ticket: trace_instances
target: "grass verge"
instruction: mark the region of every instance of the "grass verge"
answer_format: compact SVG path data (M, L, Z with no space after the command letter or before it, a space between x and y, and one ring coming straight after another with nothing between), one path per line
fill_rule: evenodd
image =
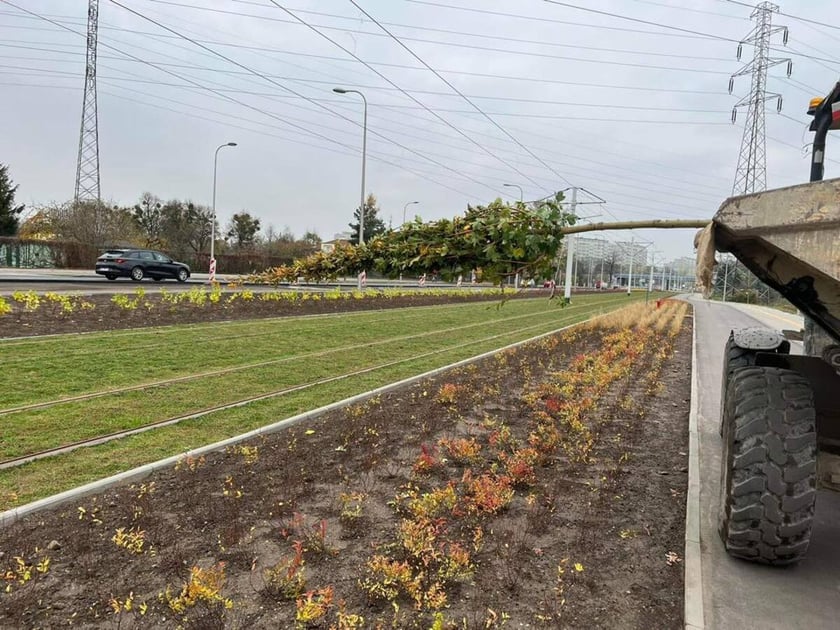
M429 328L436 333L417 342L377 346L367 352L358 350L308 366L308 361L295 365L293 384L308 383L323 376L397 359L404 360L389 367L236 408L215 412L206 416L95 447L91 447L0 472L0 509L6 509L156 460L232 436L282 419L416 374L592 317L644 298L611 295L575 299L574 307L561 310L542 299L508 303L501 309L487 309L487 305L458 305L440 313L439 325ZM119 413L126 401L110 396L80 403L71 416L66 404L40 411L50 413L48 422L30 412L7 415L3 421L10 430L15 419L14 435L24 444L16 444L11 432L3 432L2 450L30 452L69 441L68 436L90 437L114 429L93 419L100 413ZM427 330L440 307L424 310L424 317L418 318L410 310L372 314L382 339L408 331ZM199 379L173 399L192 401L193 408L207 407L210 400L223 400L218 392L228 393L240 386L245 379L235 379L221 387L210 379ZM140 400L130 408L147 422L165 417L174 407L166 405L169 388L154 388L155 395ZM486 325L467 329L471 332L452 340L453 312L457 312L460 324L486 317ZM365 318L351 317L339 334L347 334L349 342L359 343L355 332L365 325ZM73 351L87 352L86 343L96 346L111 332L75 340ZM279 382L271 371L254 378L262 385ZM308 348L291 342L282 352L303 354ZM178 326L152 333L178 339ZM293 323L277 320L273 326L287 326L286 334L294 336ZM138 346L149 343L147 335L132 336ZM318 318L333 327L338 323L329 318ZM266 353L279 352L271 346L263 346ZM152 337L157 342L166 343L166 338ZM260 339L248 337L248 344Z

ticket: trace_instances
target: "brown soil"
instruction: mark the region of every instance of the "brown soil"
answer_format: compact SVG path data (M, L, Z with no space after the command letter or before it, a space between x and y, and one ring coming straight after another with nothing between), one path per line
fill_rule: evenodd
M370 576L364 565L375 554L395 553L394 536L406 511L406 494L463 482L466 469L479 470L479 463L440 462L439 439L473 438L487 450L502 423L524 444L535 412L525 395L540 383L549 382L575 358L601 349L602 336L592 332L564 337L557 343L537 343L457 370L247 444L252 449L229 449L152 475L144 481L29 516L0 530L0 590L5 569L8 592L0 592L0 628L90 627L137 628L432 628L436 617L426 609L419 611L403 593L393 605L366 595L359 582ZM434 522L465 541L475 568L473 575L449 581L439 628L680 628L683 620L683 550L691 341L689 318L659 372L660 386L652 387L647 377L662 346L645 348L629 376L612 385L584 420L595 441L585 462L561 451L538 468L534 485L516 488L511 505L493 514L465 516L458 526ZM333 604L321 621L296 626L296 604L273 588L265 572L292 557L295 541L302 541L306 592L332 586ZM232 600L232 608L200 599L200 590L188 591L199 603L175 613L163 594L178 598L194 567L213 568L225 563L221 596ZM141 554L113 542L118 530L146 532ZM423 451L439 460L427 475L412 469ZM339 627L340 599L348 612L365 617L363 626L346 616ZM30 579L21 579L17 558L32 569ZM472 547L478 526L483 534L483 544ZM49 569L43 573L35 567L49 557ZM442 402L455 391L452 404Z
M260 293L254 293L254 298L249 300L237 299L233 305L225 302L232 292L227 291L218 303L199 306L186 302L175 305L162 301L160 294L146 292L136 309L126 309L112 302L112 295L99 294L73 297L75 307L72 313L64 313L60 303L48 301L42 297L40 306L34 310L27 310L24 305L7 298L14 311L0 316L0 338L69 333L208 322L309 315L484 301L501 301L499 292L465 292L461 295L454 294L436 295L428 293L395 297L368 295L360 299L350 297L351 293L346 293L347 299L296 300L260 300ZM505 293L504 299L547 297L550 291L531 290ZM92 305L91 309L79 307L82 301ZM122 294L129 299L135 299L135 293Z

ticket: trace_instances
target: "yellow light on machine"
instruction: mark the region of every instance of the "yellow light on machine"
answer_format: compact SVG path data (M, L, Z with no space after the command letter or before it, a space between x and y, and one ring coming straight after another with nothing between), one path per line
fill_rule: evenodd
M823 103L824 99L823 97L815 97L810 100L808 109L807 113L810 115L814 115L818 107Z

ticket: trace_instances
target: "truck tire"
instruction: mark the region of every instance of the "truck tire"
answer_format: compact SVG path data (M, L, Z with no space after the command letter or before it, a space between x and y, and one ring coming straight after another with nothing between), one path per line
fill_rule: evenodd
M727 552L732 556L764 564L785 565L799 561L806 553L810 540L816 495L816 464L817 448L813 391L808 381L794 371L771 367L751 366L735 369L730 378L724 409L724 450L722 454L721 493L719 532Z
M719 429L719 434L723 437L723 423L726 394L733 371L738 368L750 366L755 364L755 351L741 348L735 343L734 336L734 332L730 332L730 335L726 343L724 351L724 359L721 392L721 409Z

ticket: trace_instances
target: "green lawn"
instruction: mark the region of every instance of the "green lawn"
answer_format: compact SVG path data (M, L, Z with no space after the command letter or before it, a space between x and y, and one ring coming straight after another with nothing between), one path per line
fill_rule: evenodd
M267 394L278 395L242 407L220 410L184 422L0 472L0 509L8 508L149 462L223 439L403 378L574 323L646 297L609 294L577 297L566 309L544 299L512 300L499 308L497 303L464 304L323 316L230 322L20 340L0 341L0 362L3 366L0 451L1 460L84 439ZM368 372L325 383L318 381L364 369ZM45 405L36 409L12 410L18 406ZM81 400L61 401L72 396L89 396Z

